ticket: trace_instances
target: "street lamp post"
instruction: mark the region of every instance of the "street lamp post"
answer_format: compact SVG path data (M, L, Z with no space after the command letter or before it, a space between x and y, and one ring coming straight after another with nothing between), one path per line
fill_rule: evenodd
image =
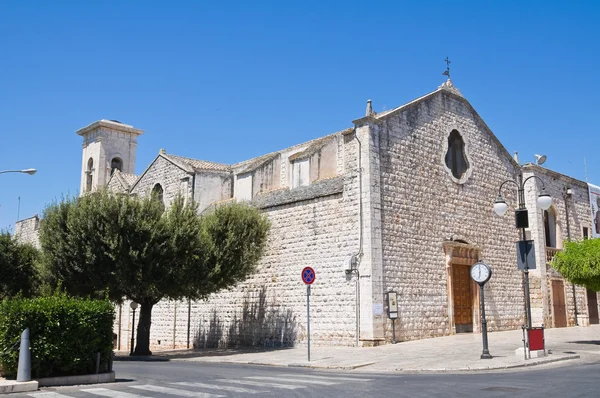
M135 322L135 313L138 306L139 305L135 302L133 300L130 304L130 307L133 311L133 315L132 324L131 339L130 356L132 356L134 352L134 340L135 332L134 334Z
M31 175L35 174L37 171L36 169L30 168L31 169L15 170L8 170L0 171L0 174L9 173L23 173Z
M504 215L508 209L508 206L501 196L501 191L505 184L512 183L516 185L518 189L518 208L515 212L516 227L522 231L522 239L519 243L527 246L526 239L526 230L529 226L528 215L528 211L525 205L525 195L524 186L527 181L533 178L537 178L542 184L542 192L537 199L537 204L541 209L546 210L552 205L552 199L545 191L544 181L539 177L534 174L523 181L523 172L519 170L518 181L510 180L506 180L500 185L498 197L494 205L494 211L500 216ZM525 283L525 295L527 318L527 326L529 330L532 326L531 311L529 280L529 268L527 260L527 255L525 255L524 269Z

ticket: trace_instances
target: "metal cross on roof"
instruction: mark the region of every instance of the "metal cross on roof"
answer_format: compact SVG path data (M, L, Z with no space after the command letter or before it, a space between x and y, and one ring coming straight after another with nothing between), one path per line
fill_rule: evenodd
M449 79L450 77L450 66L451 62L447 56L445 60L447 67L446 71L443 72L443 75L448 76Z

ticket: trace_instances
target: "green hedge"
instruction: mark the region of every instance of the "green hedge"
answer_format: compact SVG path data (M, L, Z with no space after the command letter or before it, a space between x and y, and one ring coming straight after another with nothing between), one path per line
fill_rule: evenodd
M16 377L18 365L18 342L21 334L26 327L30 328L32 371L32 378L88 374L95 373L97 353L101 354L101 371L107 371L113 345L112 338L114 314L114 307L109 301L73 298L60 293L50 297L30 299L6 299L0 303L0 363L7 377ZM9 349L15 345L15 349Z

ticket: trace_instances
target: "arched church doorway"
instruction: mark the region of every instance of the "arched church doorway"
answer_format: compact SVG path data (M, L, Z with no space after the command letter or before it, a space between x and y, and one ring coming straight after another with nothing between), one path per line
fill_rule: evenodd
M444 243L444 247L446 254L446 263L448 279L448 295L449 301L448 305L450 322L452 323L454 333L472 333L475 329L479 327L478 320L478 291L475 284L470 277L470 267L477 262L479 257L479 248L462 241L450 241Z

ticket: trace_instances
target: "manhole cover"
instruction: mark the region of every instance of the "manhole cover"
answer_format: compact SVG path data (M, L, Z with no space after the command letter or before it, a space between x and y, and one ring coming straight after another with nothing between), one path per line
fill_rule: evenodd
M503 387L500 386L496 387L490 387L483 389L482 390L482 391L499 392L516 392L523 389L512 387Z

